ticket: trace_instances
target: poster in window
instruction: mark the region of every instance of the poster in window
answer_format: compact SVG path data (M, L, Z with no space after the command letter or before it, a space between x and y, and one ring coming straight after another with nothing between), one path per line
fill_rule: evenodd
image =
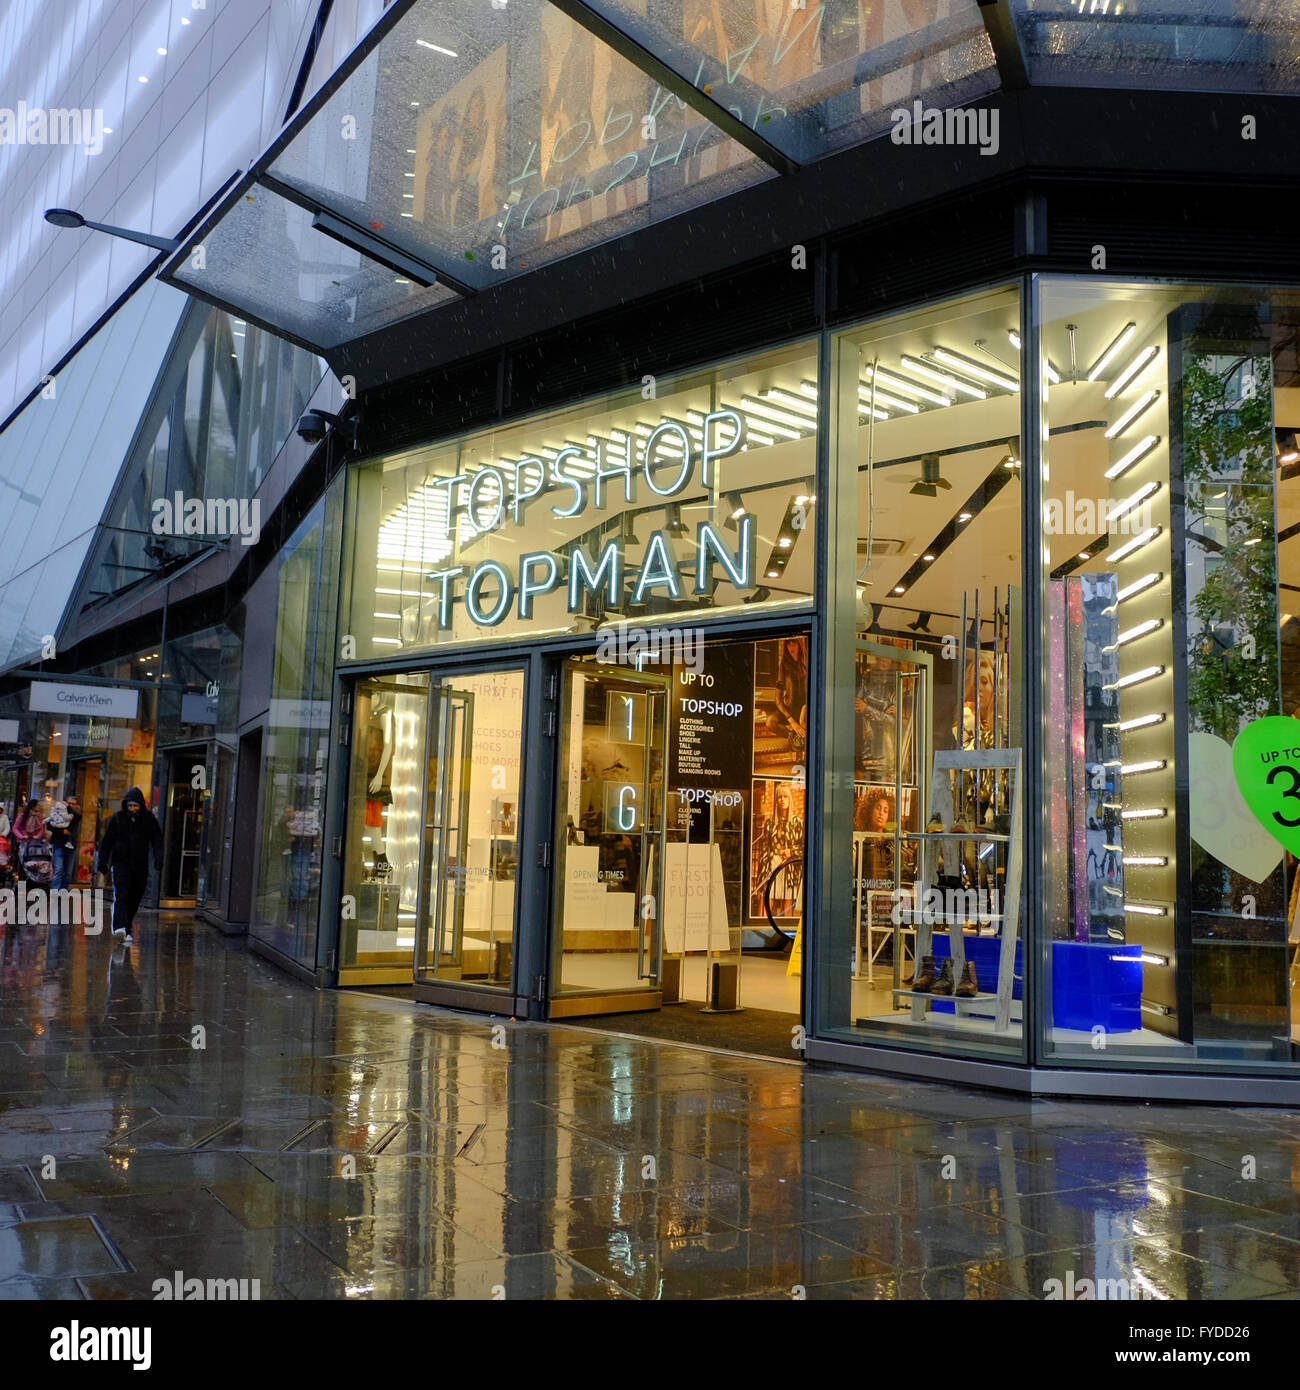
M805 829L805 787L785 779L755 778L751 801L751 863L749 912L751 919L764 920L764 892L771 878L769 897L773 918L797 918L802 910L802 884Z
M862 650L856 656L855 700L855 753L856 775L859 780L881 784L916 784L915 681L897 679L910 647L900 642L872 638L881 645L898 645L900 650L898 659Z
M755 643L753 770L756 776L797 776L797 769L806 769L808 716L808 661L807 638L800 636Z

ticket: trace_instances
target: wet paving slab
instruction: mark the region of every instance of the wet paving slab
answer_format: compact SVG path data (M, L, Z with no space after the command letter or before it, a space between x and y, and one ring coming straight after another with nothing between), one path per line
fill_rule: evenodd
M1289 1299L1300 1290L1300 1116L1284 1110L1050 1101L822 1070L566 1026L509 1023L356 993L314 991L182 914L146 915L143 936L129 949L83 935L47 942L43 925L0 928L0 1299L153 1299L159 1280L241 1281L261 1299L787 1299L1023 1300L1050 1297L1054 1281L1123 1280L1153 1299Z

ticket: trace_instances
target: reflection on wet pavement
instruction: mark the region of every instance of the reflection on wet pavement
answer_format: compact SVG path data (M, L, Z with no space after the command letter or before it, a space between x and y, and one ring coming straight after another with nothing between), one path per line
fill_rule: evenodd
M130 948L40 925L0 928L0 1298L152 1298L155 1279L257 1280L260 1298L660 1299L779 1298L1043 1299L1054 1285L1107 1280L1146 1299L1295 1297L1300 1286L1300 1116L1285 1111L1036 1101L939 1085L822 1071L564 1027L507 1023L504 1048L492 1046L495 1021L367 996L313 991L182 915L146 916L142 940Z

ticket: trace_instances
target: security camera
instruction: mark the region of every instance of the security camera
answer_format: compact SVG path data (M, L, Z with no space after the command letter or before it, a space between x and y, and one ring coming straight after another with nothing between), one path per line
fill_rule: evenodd
M355 445L357 438L357 419L353 417L345 418L329 412L317 410L309 410L300 417L296 429L299 436L308 443L314 445L320 443L325 437L332 430Z

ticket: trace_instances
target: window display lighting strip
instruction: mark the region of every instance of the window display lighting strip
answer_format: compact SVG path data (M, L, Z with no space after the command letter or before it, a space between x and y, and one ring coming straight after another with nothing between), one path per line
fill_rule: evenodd
M1167 866L1169 858L1162 856L1124 856L1122 861L1124 865L1135 866Z
M1104 398L1109 400L1120 394L1136 375L1158 355L1159 349L1156 345L1149 345L1138 353L1118 375L1104 393Z
M960 354L937 345L933 350L932 357L955 370L1010 392L1019 392L1019 381L1008 375L986 367Z
M1117 601L1122 602L1144 591L1161 580L1165 576L1160 572L1150 572L1117 592Z
M1160 435L1150 434L1144 438L1105 472L1104 476L1108 479L1117 478L1138 462L1160 443L1161 439Z
M1121 765L1120 771L1122 775L1134 775L1162 769L1167 766L1166 760L1150 760L1141 762Z
M1173 1015L1173 1010L1166 1006L1157 1004L1153 1004L1143 1001L1140 1006L1142 1011L1165 1017Z
M763 400L775 402L784 409L789 411L799 418L809 418L815 422L817 415L817 405L780 388L769 388L759 393Z
M1162 531L1162 527L1157 525L1148 529L1113 552L1110 556L1112 563L1125 559L1158 537Z
M942 385L950 392L959 391L976 399L988 399L988 393L981 388L961 381L947 374L941 372L915 358L908 356L901 356L900 361L902 366Z
M1115 647L1121 647L1163 627L1163 619L1149 619L1118 635ZM1102 650L1110 650L1108 647Z
M1096 381L1115 356L1119 353L1135 334L1136 330L1136 321L1129 321L1120 331L1110 344L1096 360L1087 375L1087 381Z
M772 405L755 397L746 395L741 398L742 406L748 411L771 419L788 427L810 431L815 428L814 420L806 418L783 407Z
M1116 504L1113 509L1108 512L1107 518L1108 524L1128 514L1157 492L1161 486L1160 482L1152 480L1146 483L1136 492L1126 499Z
M1119 678L1116 682L1102 686L1104 690L1117 690L1126 688L1163 674L1165 670L1164 665L1153 665Z
M1168 915L1168 908L1161 906L1152 906L1126 902L1124 904L1124 911L1137 915L1163 917Z
M924 400L940 406L948 406L953 404L952 397L935 391L931 388L921 384L912 382L879 369L875 369L874 376L876 381L892 390ZM873 378L873 367L867 366L864 370L869 381Z
M1104 438L1111 439L1122 435L1160 396L1159 390L1149 390L1140 397L1104 431Z
M1169 814L1166 808L1143 808L1142 809L1122 810L1121 817L1125 820L1139 820L1165 818Z
M890 395L878 388L874 392L870 384L865 385L860 384L858 390L859 395L864 401L876 403L897 410L901 410L915 414L920 412L920 405L897 398Z
M1145 950L1140 953L1139 959L1144 963L1157 965L1168 966L1170 962L1168 957L1147 952Z
M1121 732L1126 732L1148 727L1164 722L1166 715L1162 713L1155 713L1115 723L1109 723L1103 726L1108 729L1115 729Z
M814 427L811 421L803 421L791 415L769 407L752 397L742 396L741 405L746 413L758 416L764 428L770 431L784 432L791 438L797 439L802 437L802 430L812 431Z

